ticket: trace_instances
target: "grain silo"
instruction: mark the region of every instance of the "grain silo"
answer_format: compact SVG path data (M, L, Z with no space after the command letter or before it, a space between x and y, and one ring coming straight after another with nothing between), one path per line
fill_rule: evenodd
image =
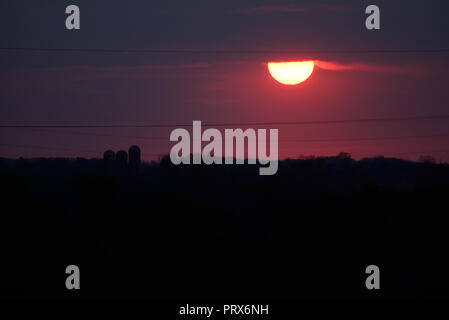
M141 159L141 152L139 147L134 145L129 148L129 153L128 151L129 157L129 166L132 168L136 169L140 167Z
M127 166L128 160L128 156L127 152L123 150L119 150L116 155L116 161L119 168L124 168Z
M115 152L112 150L107 150L104 152L104 156L103 158L105 162L107 162L114 161L115 159Z

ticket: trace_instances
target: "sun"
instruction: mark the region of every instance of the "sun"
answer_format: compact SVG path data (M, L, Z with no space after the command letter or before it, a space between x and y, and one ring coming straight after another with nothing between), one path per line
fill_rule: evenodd
M268 62L268 69L271 76L277 81L282 84L287 85L296 85L304 81L309 78L312 73L314 69L314 61L292 61L288 62Z

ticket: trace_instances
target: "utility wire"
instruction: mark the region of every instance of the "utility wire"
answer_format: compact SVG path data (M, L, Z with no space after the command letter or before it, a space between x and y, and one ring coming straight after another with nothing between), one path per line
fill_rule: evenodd
M203 127L233 127L240 126L244 127L249 126L271 126L294 125L309 125L332 124L364 123L393 122L423 120L445 120L449 119L449 115L437 115L435 116L423 116L405 117L371 118L353 119L331 120L301 121L289 121L267 122L239 122L217 123L202 124ZM2 124L0 128L81 128L163 128L186 127L191 127L193 124L111 124L101 124L63 125L59 124L47 125L30 125Z
M279 141L284 142L318 142L349 141L366 141L389 140L414 139L439 138L445 138L449 137L449 134L430 134L428 135L397 136L370 137L358 138L344 138L346 137L333 138L302 139L292 138L279 139ZM154 140L168 141L168 137L144 136L122 135L113 134L95 133L84 132L78 131L54 130L36 129L30 129L30 131L35 132L47 133L51 134L58 133L73 135L93 136L98 137L111 137L125 139Z
M0 52L9 52L14 51L33 52L78 53L91 53L134 54L216 54L220 55L235 54L314 54L369 54L410 53L449 53L449 48L423 49L347 49L343 50L339 49L335 50L220 50L198 49L124 49L78 48L56 48L34 47L0 47Z
M0 147L15 148L35 149L42 150L51 150L64 151L68 151L87 154L97 154L100 152L97 150L90 150L82 149L70 148L53 146L31 145L27 145L7 144L0 144ZM165 154L166 153L156 154L142 153L142 156L150 156L148 157L161 156Z

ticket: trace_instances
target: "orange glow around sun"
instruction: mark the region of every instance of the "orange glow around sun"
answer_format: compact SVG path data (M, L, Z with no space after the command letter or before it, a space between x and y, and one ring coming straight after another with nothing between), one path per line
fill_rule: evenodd
M314 61L295 61L293 62L268 62L268 69L270 74L275 80L282 84L287 85L296 85L304 81L309 78L313 71L314 67Z

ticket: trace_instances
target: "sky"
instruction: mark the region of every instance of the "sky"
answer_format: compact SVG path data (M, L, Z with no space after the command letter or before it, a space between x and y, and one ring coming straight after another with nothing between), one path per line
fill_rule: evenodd
M199 1L33 0L1 0L0 5L0 125L147 124L190 124L194 119L206 123L312 121L449 115L449 52L407 52L407 50L449 49L448 2L443 0L375 1ZM439 161L449 162L449 119L384 122L295 125L279 125L279 158L295 158L301 155L335 155L342 151L351 153L355 158L383 155L415 160L421 155L432 155ZM171 128L0 128L0 157L101 157L105 149L125 149L134 144L141 146L143 159L150 161L168 153L173 143L168 140ZM267 61L317 61L312 77L297 86L284 86L273 80L267 70ZM179 52L143 53L39 51L4 50L4 48L26 48L124 50L174 50ZM379 5L381 15L381 30L365 29L365 7L371 4ZM81 30L67 30L65 8L71 4L79 5L81 13ZM405 50L405 52L360 53L359 50ZM233 53L210 53L211 50L233 51ZM189 53L185 50L204 50L204 53Z

